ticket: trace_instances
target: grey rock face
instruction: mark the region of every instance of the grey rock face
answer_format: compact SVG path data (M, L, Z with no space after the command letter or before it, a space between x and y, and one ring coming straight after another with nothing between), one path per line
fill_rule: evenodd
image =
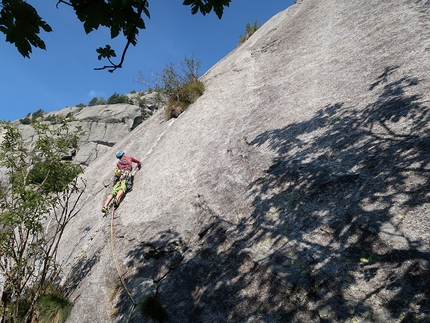
M131 104L123 104L105 105L81 107L69 107L56 111L45 114L44 118L55 116L65 117L69 119L70 129L74 129L74 127L81 127L84 133L81 137L76 151L72 152L74 156L68 156L77 163L87 166L99 156L104 154L108 149L114 145L121 139L127 136L135 127L161 107L163 106L163 101L157 98L157 93L143 93L129 94L129 99L142 106ZM32 126L22 124L18 121L14 121L20 130L25 141L30 147L34 141L34 132ZM144 100L144 104L138 101ZM55 122L51 125L55 128Z
M171 322L365 322L428 321L430 290L428 286L430 249L428 198L429 182L429 107L430 21L428 17L429 3L421 1L360 1L304 0L273 17L244 43L215 65L202 77L206 90L203 96L176 120L164 121L162 110L156 113L90 163L84 174L88 181L87 195L80 203L80 212L67 229L59 256L64 269L64 285L68 287L74 307L68 322L147 322L133 305L148 295L156 295L165 308ZM136 173L133 190L128 193L113 216L102 217L101 206L110 189L103 186L103 180L110 177L115 166L114 152L120 148L142 161L142 170ZM115 142L106 136L105 142Z

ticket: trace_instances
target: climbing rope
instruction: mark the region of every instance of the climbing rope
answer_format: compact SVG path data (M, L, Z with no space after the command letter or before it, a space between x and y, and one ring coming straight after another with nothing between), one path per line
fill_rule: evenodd
M134 310L136 303L133 298L129 290L125 281L124 276L121 270L118 259L115 247L115 241L114 236L115 238L114 229L114 211L115 209L112 205L111 229L111 242L113 257L115 261L117 271L123 286L127 293L132 303L133 304L129 315L127 319L127 323L128 322Z

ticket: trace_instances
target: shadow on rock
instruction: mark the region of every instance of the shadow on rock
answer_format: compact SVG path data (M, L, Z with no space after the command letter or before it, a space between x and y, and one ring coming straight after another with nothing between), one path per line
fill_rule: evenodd
M274 253L269 255L269 263L277 263L276 257L281 258L283 264L294 261L299 265L301 277L306 281L301 286L312 301L308 305L323 319L344 321L348 317L388 322L405 317L413 318L417 322L427 322L430 308L426 303L429 297L428 280L430 255L428 251L429 237L427 233L430 214L428 209L429 197L429 182L428 178L430 154L429 149L428 107L420 103L421 96L412 92L421 81L412 77L402 77L392 82L387 81L396 68L387 68L378 80L371 85L370 90L379 91L377 99L359 112L341 102L325 107L311 120L261 134L253 141L254 145L268 145L279 154L266 175L252 184L256 210L250 221L267 228L272 241L282 239L286 242ZM286 268L281 265L280 274ZM257 240L264 239L261 233Z
M249 196L253 199L254 212L237 223L230 223L210 209L201 196L200 216L211 220L186 239L175 231L165 231L143 241L130 251L128 267L138 268L129 277L131 289L138 299L155 294L167 310L172 322L345 322L349 320L372 322L395 322L400 321L427 322L429 318L429 236L430 204L428 175L430 155L428 117L429 109L421 103L419 94L412 94L420 81L412 77L401 77L391 82L398 68L390 67L371 85L369 91L375 91L375 101L359 109L342 102L324 107L312 119L260 134L250 144L256 146L269 146L277 155L266 174L249 184ZM127 297L124 291L119 299L125 307ZM131 321L140 322L139 314L134 314Z

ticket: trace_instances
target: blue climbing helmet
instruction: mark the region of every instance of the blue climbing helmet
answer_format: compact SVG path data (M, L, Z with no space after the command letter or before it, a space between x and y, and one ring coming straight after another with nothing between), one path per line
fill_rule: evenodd
M124 151L118 151L116 154L116 158L120 159L125 153Z

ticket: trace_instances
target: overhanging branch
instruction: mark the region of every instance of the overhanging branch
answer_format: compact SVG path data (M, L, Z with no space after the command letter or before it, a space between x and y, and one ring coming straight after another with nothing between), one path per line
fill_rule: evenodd
M119 64L115 64L109 59L111 58L107 58L109 62L111 65L104 66L99 68L94 68L94 70L100 70L109 69L108 71L111 73L115 71L118 68L122 68L122 65L125 59L125 56L128 49L134 37L138 31L137 25L143 11L144 7L148 5L147 1L143 0L140 5L136 19L133 25L133 30L135 31L131 33L127 38L127 42L122 53L121 58Z

